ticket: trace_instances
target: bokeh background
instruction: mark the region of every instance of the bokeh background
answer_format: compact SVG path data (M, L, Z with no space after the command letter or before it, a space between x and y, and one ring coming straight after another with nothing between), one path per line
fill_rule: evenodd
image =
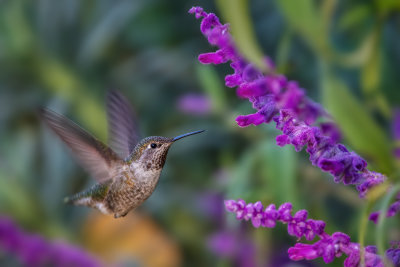
M297 241L287 235L285 227L281 225L274 229L255 229L248 223L240 223L224 212L223 199L234 198L280 204L289 200L298 209L308 209L311 217L327 221L327 232L342 231L351 235L354 241L358 240L361 219L366 209L365 201L359 199L354 188L334 184L331 177L311 165L305 152L295 153L293 147L280 148L275 145L276 130L272 124L240 129L234 120L237 115L251 112L251 104L237 98L234 90L225 88L223 77L230 72L229 66L202 66L197 60L197 54L212 50L199 31L199 22L186 12L193 5L201 5L208 11L216 13L235 27L234 36L244 49L251 43L276 62L278 70L300 84L311 98L321 103L331 112L343 134L343 142L368 160L373 169L392 176L400 167L392 152L399 143L391 127L395 108L400 106L400 2L396 0L362 0L290 1L255 0L251 1L118 0L81 1L77 0L0 0L0 249L0 266L21 266L51 252L51 248L61 243L67 255L73 249L106 266L320 266L323 262L290 262L285 251ZM123 219L116 220L87 208L67 206L62 203L63 197L89 187L94 182L74 160L65 145L39 121L36 110L44 105L72 119L103 141L107 142L107 127L104 96L109 88L118 89L130 100L138 115L142 136L159 135L170 137L193 130L206 129L206 133L185 139L174 145L171 149L157 189L144 205ZM398 218L388 220L384 238L399 239ZM375 227L369 222L365 244L376 244ZM25 240L24 246L15 246L18 238ZM337 259L332 266L341 266L343 259Z

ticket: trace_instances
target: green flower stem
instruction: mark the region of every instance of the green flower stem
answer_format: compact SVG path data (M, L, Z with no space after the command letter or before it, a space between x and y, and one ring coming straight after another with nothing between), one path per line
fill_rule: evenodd
M375 235L377 245L379 254L383 255L385 250L384 245L385 242L384 233L385 228L386 216L379 216L378 223L376 228ZM398 183L389 191L383 199L380 210L381 214L386 214L391 203L396 193L400 191L400 183Z

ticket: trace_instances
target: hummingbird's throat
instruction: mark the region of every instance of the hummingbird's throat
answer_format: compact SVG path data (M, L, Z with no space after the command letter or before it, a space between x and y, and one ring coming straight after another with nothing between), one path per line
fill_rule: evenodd
M170 147L166 147L166 148L155 151L152 151L152 153L146 153L142 155L142 157L136 162L141 166L144 171L158 170L162 169L165 163L169 148Z

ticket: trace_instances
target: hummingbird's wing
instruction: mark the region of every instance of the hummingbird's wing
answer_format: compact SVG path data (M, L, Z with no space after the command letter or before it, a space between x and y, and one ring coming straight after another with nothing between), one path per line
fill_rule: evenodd
M139 138L138 133L138 129L133 110L131 106L124 96L117 91L112 90L108 92L107 99L107 110L109 126L109 144L120 156L120 157L124 159L130 155L138 141Z
M40 116L47 124L69 147L77 158L79 163L97 180L101 182L112 177L112 173L116 162L121 162L121 160L112 149L111 149L73 122L65 117L53 111L46 109L40 109Z

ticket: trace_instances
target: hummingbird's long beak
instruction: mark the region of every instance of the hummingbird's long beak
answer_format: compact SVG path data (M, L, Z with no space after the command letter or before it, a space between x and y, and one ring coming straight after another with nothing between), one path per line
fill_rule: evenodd
M173 138L172 141L174 142L185 137L200 133L204 132L206 130L198 130L200 131L196 131L180 135Z

